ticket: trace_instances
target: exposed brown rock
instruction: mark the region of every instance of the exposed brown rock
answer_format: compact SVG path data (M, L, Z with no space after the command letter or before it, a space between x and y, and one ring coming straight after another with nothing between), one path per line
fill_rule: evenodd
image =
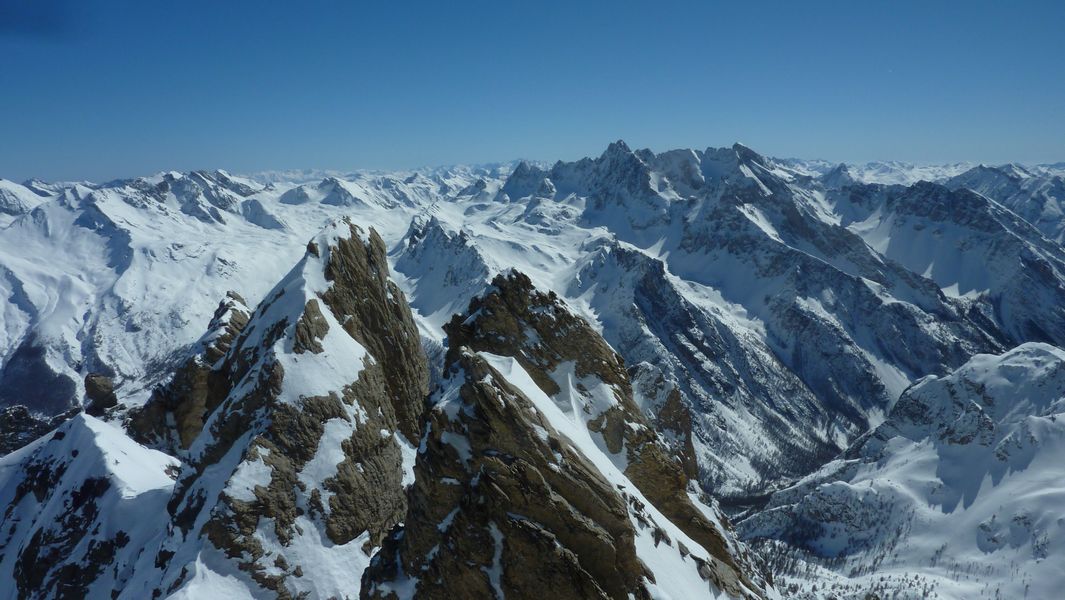
M137 441L176 454L188 449L192 442L201 432L207 415L224 400L232 383L230 374L221 368L221 360L229 350L233 342L248 322L250 310L241 296L230 290L215 312L207 332L199 344L200 350L182 365L167 384L155 390L149 400L143 407L131 411L126 428Z
M347 233L326 244L313 241L298 269L321 268L330 286L317 297L304 300L298 316L266 317L274 303L283 302L284 285L261 303L218 362L201 371L206 392L184 398L203 398L204 417L215 411L203 435L210 435L179 482L169 508L177 524L191 537L199 534L190 527L204 511L210 511L203 534L258 583L281 599L291 597L288 577L300 577L306 568L291 556L267 554L255 534L267 519L283 547L300 535L323 535L335 544L345 544L368 531L367 555L406 514L407 500L403 484L402 451L392 432L398 432L412 447L420 441L420 418L428 390L428 368L414 321L402 293L389 281L384 244L372 229L367 237L353 224L335 226ZM369 353L350 383L326 395L281 399L287 375L274 353L289 343L294 356L322 354L325 336L350 335ZM241 463L262 461L269 469L269 483L255 486L253 502L222 495L215 506L206 506L199 476L238 449ZM301 480L300 473L320 448L328 421L346 421L353 433L340 444L344 457L333 477L312 483ZM307 532L295 524L302 515L310 519L319 532ZM223 385L211 391L212 372ZM343 327L332 331L327 314ZM279 573L278 560L287 565Z
M449 336L451 361L461 347L514 357L545 392L552 396L560 391L552 375L564 362L573 361L577 378L596 378L611 387L617 404L586 420L588 428L601 434L609 452L617 453L625 449L628 465L625 474L662 513L708 551L719 562L709 567L718 586L738 596L742 586L756 591L764 577L747 552L730 543L723 532L693 504L688 494L694 452L679 457L662 442L646 415L636 405L624 362L584 320L572 314L556 296L538 292L524 273L512 272L495 278L488 293L471 301L467 316L456 316L445 328ZM671 426L690 433L690 415L678 396L658 417L678 421ZM585 392L578 380L578 391Z
M692 434L692 418L691 409L676 386L667 382L660 370L645 362L629 368L629 374L633 384L634 392L638 392L642 397L651 399L659 408L648 415L654 430L671 438L670 449L683 466L685 473L691 481L697 479L699 470L696 458Z
M365 347L381 367L388 400L398 422L398 428L412 443L417 444L425 398L428 392L428 367L411 311L401 291L388 277L389 270L384 242L372 227L368 234L368 243L364 244L357 233L348 239L341 239L330 252L325 272L326 278L335 284L321 297L350 336Z
M451 349L447 362L454 362L457 350L463 347L516 358L541 388L551 396L560 390L550 375L562 362L573 361L577 377L592 374L614 389L619 401L631 403L631 388L622 358L582 319L572 314L553 292L545 293L536 290L527 276L517 271L495 277L490 292L471 301L466 316L455 316L445 328Z
M453 420L444 409L432 412L423 452L419 455L403 534L390 537L363 579L363 598L389 598L380 584L394 579L401 572L419 577L419 598L494 597L497 584L509 598L540 598L546 589L559 599L648 597L642 581L651 574L636 556L633 543L635 533L623 497L532 407L531 403L476 355L461 355L456 364L467 375L458 392L461 404ZM458 451L454 439L465 439L470 453Z
M89 373L84 380L84 384L88 403L86 412L95 416L102 416L107 409L112 408L118 404L118 400L114 390L114 384L111 378L101 373Z
M295 331L295 337L293 346L296 353L310 352L319 353L324 350L319 342L326 334L329 328L328 323L320 311L318 302L315 298L307 301L303 314L297 323Z
M688 475L681 461L663 444L635 403L625 363L587 323L572 314L555 295L536 292L527 276L514 272L496 277L486 295L470 302L467 315L456 316L445 328L449 336L448 373L462 376L431 412L402 529L388 539L363 578L363 598L390 598L389 585L417 577L416 596L425 598L496 597L496 585L510 598L540 598L546 589L559 598L642 598L648 594L643 582L654 578L635 554L633 516L642 528L651 528L656 544L675 545L638 499L613 487L564 436L560 436L522 393L513 388L476 353L485 352L515 358L545 394L555 395L563 391L556 379L571 366L587 428L601 435L608 452L626 452L626 475L655 507L713 556L700 564L700 576L739 598L761 589L759 569L688 497ZM613 403L605 408L584 385L595 386L602 381L613 395Z

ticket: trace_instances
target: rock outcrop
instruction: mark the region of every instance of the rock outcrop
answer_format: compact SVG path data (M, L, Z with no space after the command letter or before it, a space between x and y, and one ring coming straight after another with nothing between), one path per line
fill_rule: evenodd
M84 383L87 401L86 406L86 411L95 416L102 416L107 410L115 407L118 403L114 383L109 376L99 373L91 373L85 376Z
M306 593L323 597L351 593L358 588L358 575L373 549L406 512L405 492L428 384L428 370L411 314L400 291L389 281L383 241L371 230L368 234L349 222L334 223L309 244L304 258L251 315L213 369L230 386L213 396L219 403L208 414L188 451L189 459L169 503L175 531L157 553L163 581L155 593L171 592L196 583L197 555L213 547L258 585L284 599ZM343 562L347 574L315 579L320 561L330 556ZM199 394L185 414L198 414L205 395Z
M163 449L176 456L187 450L203 428L204 420L223 400L232 384L221 364L235 339L247 323L251 311L238 293L230 291L218 307L208 327L208 331L197 344L197 351L178 368L169 382L154 391L148 402L142 407L131 412L128 429L131 435L141 443Z
M586 322L570 313L556 295L537 292L524 274L512 273L496 277L485 296L473 299L466 315L455 317L449 325L448 382L436 397L415 467L415 480L404 525L389 538L363 578L364 598L422 597L489 597L534 598L547 589L563 598L650 598L654 589L685 589L691 598L722 590L733 596L757 597L766 584L744 548L733 540L715 511L693 500L681 462L670 455L635 404L624 363Z

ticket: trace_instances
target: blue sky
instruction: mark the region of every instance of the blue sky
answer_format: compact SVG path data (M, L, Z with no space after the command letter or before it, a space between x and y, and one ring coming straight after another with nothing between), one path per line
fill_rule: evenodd
M1065 161L1065 2L810 1L806 2L253 2L75 1L0 0L0 177L101 180L168 169L395 168L527 158L550 160L596 155L615 138L655 150L728 145L738 140L765 154L853 161L893 159L921 162Z

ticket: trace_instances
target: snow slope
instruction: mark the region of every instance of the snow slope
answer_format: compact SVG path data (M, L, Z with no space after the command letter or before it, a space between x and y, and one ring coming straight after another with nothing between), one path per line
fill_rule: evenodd
M1058 557L1065 551L1061 506L1065 506L1065 490L1059 484L1065 474L1060 460L1065 444L1065 352L1054 346L1030 342L1001 355L978 355L948 376L925 378L904 393L886 422L852 446L845 455L787 489L774 494L767 509L739 523L744 537L778 540L791 549L785 556L813 565L803 568L791 565L788 580L809 593L795 596L813 597L812 584L858 599L873 591L885 595L897 591L904 597L975 598L1053 598L1062 585Z
M166 507L180 463L177 459L134 443L121 428L84 414L76 416L40 440L0 459L0 502L5 508L0 517L0 578L7 583L0 587L0 598L53 597L110 597L111 591L123 589L139 562L146 557L141 552L166 533L159 517L166 514Z

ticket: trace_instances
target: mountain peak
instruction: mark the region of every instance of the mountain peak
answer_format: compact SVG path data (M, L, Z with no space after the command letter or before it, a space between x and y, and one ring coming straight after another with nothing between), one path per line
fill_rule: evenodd
M848 166L844 163L840 163L820 177L826 188L831 189L839 189L857 183Z
M740 163L757 164L761 166L766 166L769 161L762 155L742 143L737 142L733 144L732 149Z
M599 161L605 163L611 163L620 160L624 160L631 157L636 158L635 154L627 144L620 139L608 145L608 146L601 155Z

